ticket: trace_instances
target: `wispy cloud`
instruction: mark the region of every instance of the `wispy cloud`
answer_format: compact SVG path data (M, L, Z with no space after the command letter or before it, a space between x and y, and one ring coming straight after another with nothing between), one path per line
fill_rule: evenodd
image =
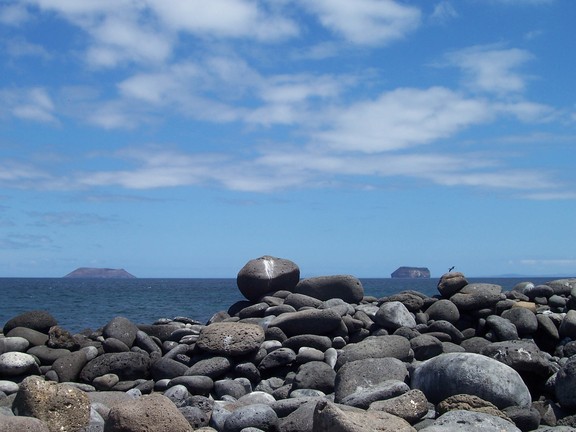
M451 1L443 0L436 4L430 18L433 23L444 24L458 17L458 13L454 7Z
M55 212L42 212L34 211L28 213L28 216L34 220L34 225L43 227L56 225L61 226L81 226L115 222L114 218L104 217L94 213L85 213L73 211Z
M6 25L14 26L18 26L26 22L31 19L31 17L26 8L25 5L17 3L10 3L0 6L0 23Z
M0 117L5 116L10 116L25 120L47 123L57 123L56 110L55 104L45 88L38 87L31 88L11 89L0 89Z

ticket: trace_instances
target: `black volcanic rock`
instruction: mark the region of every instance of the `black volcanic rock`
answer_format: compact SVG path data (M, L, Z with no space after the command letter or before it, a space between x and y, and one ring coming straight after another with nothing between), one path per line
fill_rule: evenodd
M430 272L428 268L424 267L405 267L403 266L394 271L391 275L392 278L430 278Z
M103 278L110 279L119 278L124 279L135 278L135 276L122 269L97 268L81 267L66 275L65 278Z

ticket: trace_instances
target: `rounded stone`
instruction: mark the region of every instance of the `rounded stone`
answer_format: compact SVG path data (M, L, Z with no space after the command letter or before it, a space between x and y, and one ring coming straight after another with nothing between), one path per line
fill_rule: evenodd
M274 291L281 290L293 291L294 287L298 284L300 277L300 271L297 265L293 262L289 260L270 256L265 256L251 260L240 270L237 276L237 285L240 291L248 300L257 301L265 295Z
M371 336L355 344L349 344L344 347L338 356L335 368L338 369L348 362L365 359L385 358L388 357L399 359L403 361L411 361L413 356L409 341L402 336L390 335L384 336Z
M8 337L21 337L25 339L29 342L30 346L42 346L46 344L49 338L48 335L32 329L24 327L16 327L9 331L6 335Z
M50 432L50 430L45 422L33 417L17 416L1 416L1 428L2 432Z
M203 327L200 333L196 346L202 350L212 354L224 356L241 356L258 350L265 337L264 329L256 324L237 323L216 323Z
M190 394L194 395L198 395L207 396L214 387L214 382L211 378L204 376L182 376L172 379L168 384L169 388L170 387L181 385L186 387Z
M341 323L341 318L338 313L331 309L326 309L322 310L316 309L308 309L290 313L286 313L274 318L270 324L271 327L278 327L289 337L297 335L308 334L325 335L333 331L339 327Z
M536 332L538 328L538 321L535 313L525 308L520 308L516 307L505 311L501 314L501 317L507 319L514 324L520 337L530 336Z
M82 368L87 364L88 360L85 351L76 351L64 356L56 359L52 365L52 370L55 371L58 376L60 382L70 382L77 381Z
M443 275L442 276L439 281L437 287L438 290L443 297L449 297L455 294L468 284L468 282L463 274L459 272L450 272Z
M38 371L38 367L35 358L29 354L18 352L8 352L0 355L0 376L9 377L27 374L33 372Z
M395 330L401 327L413 328L416 327L416 322L414 317L402 303L397 301L393 301L382 304L379 309L374 318L374 321L381 326L390 330Z
M383 411L401 418L412 424L415 423L425 415L428 411L428 402L424 394L418 388L407 392L401 395L396 396L389 399L376 401L371 404L369 410Z
M137 326L128 319L124 317L115 317L104 326L103 330L103 334L104 338L114 338L119 340L125 344L129 349L133 345L136 335L139 330Z
M212 358L201 360L190 367L184 375L202 375L207 376L213 379L216 379L224 375L232 368L232 364L229 358L223 357L210 357Z
M260 371L266 371L283 366L291 364L296 358L296 353L292 349L288 348L280 348L271 352L265 356L259 364L258 367Z
M257 428L263 431L276 431L278 426L278 416L270 406L263 404L251 404L253 405L243 406L238 408L231 413L227 418L224 424L223 432L239 432L246 428Z
M314 348L324 352L325 351L332 346L332 342L329 337L320 335L303 334L299 335L293 336L285 340L282 344L285 347L290 348L296 352L301 348L304 347Z
M502 289L500 285L484 283L474 283L467 285L458 292L450 297L450 301L454 303L460 311L470 311L479 310L485 308L492 308L502 297L501 293Z
M558 401L563 408L570 409L576 408L576 393L574 390L576 387L576 357L570 357L558 372L555 383L555 391Z
M529 406L531 402L531 396L527 387L518 373L510 367L491 358L472 353L449 353L440 355L424 362L415 369L412 375L411 387L422 390L428 399L433 403L437 403L451 396L458 394L467 394L474 395L493 403L499 408L503 408L514 405L525 407Z
M482 349L481 354L488 357L493 358L509 366L518 372L526 372L533 375L547 378L555 372L555 370L536 344L530 340L509 340L511 341L496 342L488 345Z
M359 408L366 409L374 402L381 400L386 400L408 392L410 388L405 382L397 380L387 380L367 388L360 386L358 388L355 392L341 399L340 404L352 406Z
M515 325L509 320L496 315L492 315L487 317L486 322L487 326L491 329L497 340L501 341L518 340L519 338L517 330Z
M455 304L450 301L446 299L442 299L435 302L426 309L426 313L428 314L430 320L444 320L453 323L457 322L460 318L460 313L458 309Z
M17 392L19 388L19 384L12 381L6 380L0 380L0 392L2 392L7 395L9 395Z
M304 279L296 285L294 292L307 295L323 301L335 298L341 299L348 303L359 303L362 299L364 295L364 290L362 284L359 279L351 275L334 275L332 276L322 276Z
M69 355L71 352L66 349L57 349L51 348L47 346L34 346L27 351L27 353L36 357L39 359L42 365L49 365L53 364L56 359Z
M411 347L414 352L414 356L416 360L426 360L436 356L443 352L443 346L441 341L436 337L424 334L424 335L417 336L411 339L410 342Z
M128 352L124 353L106 353L99 356L87 363L82 370L79 377L82 381L90 383L94 378L110 373L118 375L121 381L127 381L147 377L149 371L150 361L148 355L134 352Z
M155 381L158 381L164 379L171 379L176 377L185 375L189 368L184 364L176 360L167 357L163 357L152 363L150 370L150 374Z
M328 394L333 392L334 388L336 373L329 365L321 361L314 361L303 364L299 367L294 378L292 385L292 389L316 389Z
M28 340L22 337L5 337L0 339L0 354L8 352L25 352L27 348L28 348L30 344Z
M514 424L504 419L487 414L473 411L453 410L444 414L434 421L432 426L426 427L420 430L420 432L451 432L456 431L479 432L522 432Z
M6 335L13 329L17 327L24 327L29 329L36 330L47 335L51 327L57 325L57 321L49 312L42 310L35 310L31 311L25 312L13 318L6 322L3 328L3 333Z

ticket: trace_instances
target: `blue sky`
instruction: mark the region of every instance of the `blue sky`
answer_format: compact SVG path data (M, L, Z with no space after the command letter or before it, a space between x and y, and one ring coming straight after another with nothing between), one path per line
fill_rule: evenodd
M576 2L559 0L460 0L456 1L320 0L3 0L0 9L0 276L59 277L81 266L124 268L139 277L233 277L248 260L267 254L291 259L299 265L303 276L351 274L361 277L387 277L399 266L427 266L436 277L452 266L470 276L509 274L576 275L576 179L573 168L576 154L575 32Z

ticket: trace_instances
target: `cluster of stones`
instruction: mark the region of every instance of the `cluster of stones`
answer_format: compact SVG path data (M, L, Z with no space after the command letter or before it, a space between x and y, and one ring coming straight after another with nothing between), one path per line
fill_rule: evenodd
M339 432L398 431L448 432L457 431L569 431L576 427L576 279L557 280L538 286L526 282L505 293L500 285L468 283L462 273L447 273L438 282L438 295L430 297L414 291L404 291L385 298L366 297L359 279L346 275L300 279L299 266L288 260L268 256L249 261L237 276L238 288L247 299L217 313L205 325L186 317L162 319L151 325L137 325L122 317L114 318L100 330L71 335L46 312L33 311L16 316L5 324L0 342L0 431L125 431L164 431L281 432L334 431Z

